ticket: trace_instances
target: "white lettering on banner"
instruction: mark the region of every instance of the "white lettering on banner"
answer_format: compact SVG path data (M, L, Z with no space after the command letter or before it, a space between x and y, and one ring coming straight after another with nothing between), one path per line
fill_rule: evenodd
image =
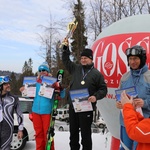
M122 47L125 45L128 45L125 47L131 47L133 38L134 37L130 36L120 43L120 45L118 46L114 43L113 42L109 43L106 46L105 43L105 41L100 41L95 48L94 54L93 57L96 63L97 60L97 66L96 66L99 71L103 72L105 76L112 76L114 73L116 69L117 71L117 77L118 75L122 75L125 73L123 72L122 72L120 68L124 64L125 67L126 65L126 70L130 70L129 69L127 65L127 60L126 56ZM140 45L145 44L145 47L147 51L147 55L148 54L150 53L149 40L150 40L148 35L147 37L146 37L142 39L134 45ZM107 57L109 54L109 61L107 61ZM120 61L118 59L119 57L122 61L120 64ZM105 50L104 48L104 44L105 46ZM148 66L149 64L150 62L148 62ZM111 52L110 50L111 47ZM98 55L99 54L101 55Z
M142 39L142 40L137 43L137 45L142 45L144 43L145 44L145 48L147 52L148 55L150 52L150 48L149 43L150 45L149 41L150 42L149 36L146 37Z
M119 80L113 79L108 79L110 80L105 79L105 83L108 84L109 83L113 85L119 84Z
M106 37L99 39L94 43L92 48L94 51L93 55L93 59L95 64L95 67L103 74L105 79L108 86L109 87L118 87L121 76L126 72L129 71L129 68L126 55L125 54L125 50L129 47L133 46L134 45L140 45L146 49L147 53L147 64L150 70L150 33L130 33L128 34L123 34Z
M117 53L116 50L117 52L116 45L113 43L111 43L107 45L103 55L104 56L102 60L103 60L102 66L104 67L102 67L105 74L105 75L110 76L112 76L114 73L116 66L117 57ZM107 60L108 53L109 54L112 56L110 61L110 58L109 61L109 68L107 68L108 64L107 66L104 64L107 64L103 61ZM112 51L110 54L109 50L110 52L110 47L112 47Z
M97 46L96 45L95 51L93 55L93 60L94 58L95 62L97 57L97 63L98 61L97 66L98 64L97 69L100 70L101 70L101 66L100 68L101 64L101 60L102 56L98 57L97 54L97 53L99 50L101 54L102 53L104 42L100 41Z

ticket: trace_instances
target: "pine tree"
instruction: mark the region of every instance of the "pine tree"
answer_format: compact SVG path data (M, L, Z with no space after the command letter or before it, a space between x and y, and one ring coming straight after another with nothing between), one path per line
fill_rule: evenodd
M18 95L19 94L17 86L17 80L14 72L12 72L10 76L11 80L10 84L11 86L11 93L15 95Z
M80 55L83 50L87 44L87 37L85 36L86 30L85 21L84 6L81 1L82 0L77 0L78 3L74 5L74 10L73 12L76 19L78 23L77 27L72 37L71 49L72 51L73 58L75 62L79 63L80 57Z
M17 84L18 95L21 95L21 93L19 89L21 89L19 88L23 86L23 81L24 77L29 76L34 76L34 73L32 71L32 65L33 63L31 58L29 58L28 63L26 60L22 69L22 73L19 78Z
M23 67L22 72L24 75L25 76L33 76L34 75L32 71L32 65L33 63L31 58L29 58L28 63L26 60Z

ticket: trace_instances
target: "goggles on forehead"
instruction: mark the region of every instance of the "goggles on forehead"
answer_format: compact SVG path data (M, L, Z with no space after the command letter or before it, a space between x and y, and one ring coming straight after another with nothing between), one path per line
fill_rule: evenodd
M0 85L4 83L7 83L11 81L10 77L8 76L0 76Z
M130 55L141 55L146 54L145 50L137 48L136 49L134 48L129 48L126 50L126 54L127 56Z

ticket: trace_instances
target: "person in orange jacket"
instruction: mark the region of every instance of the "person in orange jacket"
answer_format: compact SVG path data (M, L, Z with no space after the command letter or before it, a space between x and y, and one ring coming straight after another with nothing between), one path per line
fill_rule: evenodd
M136 150L149 150L150 148L150 118L144 118L140 113L135 111L135 107L133 101L134 101L133 98L128 96L124 90L121 94L121 102L123 106L123 115L126 131L129 137L134 140L138 142L138 144Z

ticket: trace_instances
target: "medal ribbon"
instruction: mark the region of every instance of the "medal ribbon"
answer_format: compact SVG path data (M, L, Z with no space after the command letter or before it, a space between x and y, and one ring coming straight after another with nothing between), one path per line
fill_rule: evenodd
M91 73L91 71L94 67L93 65L90 69L90 70L87 70L89 71L84 74L84 71L82 67L83 80L83 82L85 78L90 71Z

